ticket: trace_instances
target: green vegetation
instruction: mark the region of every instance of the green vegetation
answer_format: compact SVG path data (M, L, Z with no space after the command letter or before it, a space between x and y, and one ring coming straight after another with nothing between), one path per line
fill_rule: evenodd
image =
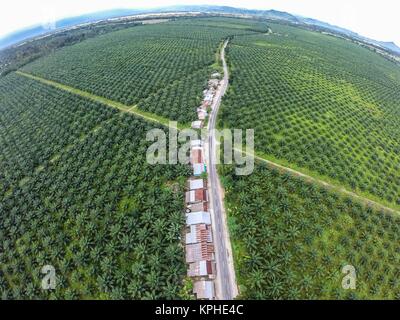
M251 176L236 176L233 167L225 166L221 168L226 193L225 195L231 236L234 249L236 273L238 278L242 298L249 299L400 299L400 216L382 212L378 212L363 206L351 199L342 197L301 179L271 168L264 164L256 164L255 171ZM341 285L344 275L341 271L344 265L354 265L357 275L356 290L344 290Z
M232 128L255 128L256 154L400 209L400 68L376 54L345 40L287 26L242 19L208 18L179 19L158 25L135 26L82 41L73 35L70 43L78 43L50 53L57 43L33 57L22 55L16 64L26 65L21 71L0 77L0 296L5 299L35 298L68 299L191 299L192 282L186 276L182 235L184 224L184 185L190 171L187 166L153 166L146 163L146 133L153 128L165 129L168 119L180 121L179 128L195 118L205 84L214 70L220 70L218 52L224 39L231 38L226 53L232 79L220 114L220 125ZM229 226L234 248L236 270L243 298L400 299L400 216L365 207L355 200L258 163L251 176L235 176L232 166L220 166L225 189ZM41 291L41 267L51 264L56 268L57 290ZM354 265L357 273L357 291L343 291L341 267Z
M36 61L24 67L23 71L65 84L96 95L128 105L137 105L142 110L154 113L163 117L186 123L196 119L196 109L201 102L202 92L213 69L215 62L215 54L222 40L234 34L255 33L241 29L221 28L198 26L175 21L168 23L134 27L100 36L63 49Z
M41 163L42 169L29 174L22 183L13 186L12 192L2 196L0 203L0 262L0 291L2 298L15 299L49 298L64 299L92 298L99 299L173 299L185 294L182 289L186 271L183 247L180 240L184 224L183 203L183 187L190 168L183 166L154 166L146 163L146 153L149 143L145 140L146 132L156 126L126 113L119 113L101 124L50 161ZM41 267L50 264L56 268L57 286L55 291L41 291ZM64 105L66 114L74 107ZM46 120L50 125L54 120L47 116ZM10 153L9 163L14 159ZM104 106L105 113L111 110Z
M2 146L0 157L0 294L3 299L39 298L60 299L153 299L192 298L191 290L192 284L186 277L186 268L181 240L184 224L183 201L185 181L191 170L186 166L154 166L146 163L146 153L149 143L145 139L147 131L153 128L165 129L167 118L184 122L195 118L204 86L215 67L216 53L223 39L235 33L255 33L241 28L219 30L212 27L186 25L186 21L174 21L169 24L142 26L106 34L62 49L25 66L23 70L0 78L0 142ZM41 289L41 267L52 264L56 269L57 283L56 290L48 292Z
M15 73L27 78L36 80L37 81L64 91L69 92L81 97L86 98L99 103L103 104L120 111L132 113L143 118L147 120L154 121L163 124L167 126L170 124L170 120L145 111L140 110L135 106L127 106L121 103L104 98L66 85L29 74L19 71ZM182 129L187 127L184 125L178 123L178 127Z
M17 185L18 181L29 175L41 165L48 163L53 156L82 136L89 132L98 125L111 118L116 111L99 104L91 102L70 93L55 89L32 80L14 74L10 74L0 79L0 143L1 147L0 160L0 194L7 192L11 187Z
M265 21L259 20L260 21L242 18L220 17L205 17L201 18L195 18L197 19L189 18L178 19L170 24L185 26L186 27L187 25L194 26L212 27L216 30L224 30L233 35L237 36L242 35L247 36L245 35L252 34L248 31L253 31L259 33L264 33L268 31L268 28Z
M224 100L220 118L222 126L245 129L254 128L257 154L300 170L303 168L313 175L343 186L360 194L388 204L393 207L400 208L400 68L375 53L344 40L283 25L270 24L273 34L258 34L233 38L227 50L228 59L231 69L231 87Z
M11 72L16 70L37 59L45 56L60 48L78 43L87 39L110 32L142 24L135 21L131 22L122 21L106 22L100 22L72 29L73 30L60 31L44 37L39 37L34 40L29 40L17 46L13 46L0 51L0 76L4 76Z

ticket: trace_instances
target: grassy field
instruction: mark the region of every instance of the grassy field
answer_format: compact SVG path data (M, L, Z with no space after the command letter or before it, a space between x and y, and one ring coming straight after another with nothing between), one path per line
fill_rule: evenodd
M363 206L350 198L346 198L286 173L281 172L261 163L257 163L254 174L247 176L237 176L232 167L226 166L221 168L231 237L234 249L236 272L240 288L241 298L250 299L400 299L400 244L400 216L384 212L379 212ZM353 265L356 271L356 290L343 290L341 281L345 275L341 271L344 265Z
M233 128L255 128L256 153L300 169L303 168L313 175L343 186L348 189L395 207L400 208L400 107L400 68L375 53L344 40L287 26L270 24L273 34L236 37L231 42L227 53L231 71L231 87L224 101L220 117L222 126Z

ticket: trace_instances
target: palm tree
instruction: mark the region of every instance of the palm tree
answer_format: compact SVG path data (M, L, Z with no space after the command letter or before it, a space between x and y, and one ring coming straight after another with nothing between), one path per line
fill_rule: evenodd
M129 296L129 297L134 300L137 300L141 298L141 285L137 280L133 279L132 278L127 288Z
M283 283L275 278L274 278L268 287L268 290L273 299L282 299L283 287Z
M301 294L300 290L296 287L295 286L291 286L289 289L288 294L287 296L289 300L296 300L301 299Z
M263 272L260 270L255 270L251 271L248 278L249 283L248 284L249 288L257 292L258 291L262 290L266 285L267 284L264 278Z

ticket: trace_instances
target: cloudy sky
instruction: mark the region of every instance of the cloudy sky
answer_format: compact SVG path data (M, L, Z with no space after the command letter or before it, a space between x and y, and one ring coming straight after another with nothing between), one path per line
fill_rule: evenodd
M244 1L234 0L153 0L149 1L137 0L19 0L11 0L2 2L2 10L0 10L0 37L22 28L41 23L45 23L52 17L56 19L115 8L145 8L178 4L202 4L225 5L255 9L274 9L317 19L349 29L371 38L383 41L394 41L400 46L400 0L272 0L248 0Z

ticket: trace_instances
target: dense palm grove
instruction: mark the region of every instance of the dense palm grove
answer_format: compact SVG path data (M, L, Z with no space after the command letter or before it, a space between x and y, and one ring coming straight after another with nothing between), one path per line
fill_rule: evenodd
M230 230L235 253L235 267L240 286L242 298L253 299L400 299L400 217L386 212L378 212L334 193L286 173L282 173L263 164L259 163L251 176L237 176L233 167L226 166L222 168ZM344 290L341 285L344 275L341 271L344 265L354 265L357 274L356 290Z
M216 52L222 40L233 34L251 34L252 24L245 23L242 28L218 28L208 27L206 19L201 26L183 22L174 22L152 25L135 27L97 37L59 51L47 57L40 59L25 67L24 71L66 84L128 105L136 105L140 108L180 122L188 122L196 119L196 109L200 104L203 90L216 59Z
M233 128L255 128L256 152L260 155L345 186L379 201L400 205L400 133L399 129L400 71L389 62L374 54L349 42L283 25L270 24L272 34L264 22L229 18L203 18L199 19L179 19L158 25L139 26L99 36L59 50L24 67L24 71L52 80L183 123L194 120L203 90L211 73L219 68L216 54L224 38L231 38L226 55L231 68L230 86L222 108L221 125ZM3 299L39 298L52 299L168 299L189 297L184 286L186 270L182 240L184 225L184 183L191 170L186 166L149 166L146 161L146 132L156 127L165 128L34 80L11 73L0 79L0 294ZM400 298L400 216L374 210L293 176L277 171L259 163L251 176L236 176L231 166L221 167L241 297L258 299L339 298ZM355 265L357 273L357 291L346 291L341 288L342 265ZM41 268L45 265L54 265L57 278L56 291L41 290Z
M156 126L135 117L17 74L12 73L0 79L0 140L2 148L0 155L0 294L2 299L80 299L85 298L108 299L153 299L189 297L184 284L186 269L181 238L184 225L183 192L184 183L190 171L187 166L149 166L146 161L146 132ZM26 66L26 70L126 104L140 103L142 109L173 119L186 121L196 116L195 109L199 104L203 89L211 72L216 69L216 53L222 40L232 33L254 33L252 24L245 22L238 28L227 27L220 31L206 26L191 27L188 20L166 26L149 26L133 28L101 36L58 51ZM56 290L48 291L41 289L41 267L51 265L56 268Z
M0 79L0 143L1 147L0 160L0 194L8 192L11 187L17 185L19 181L47 162L65 147L89 132L98 125L111 117L116 111L71 94L39 83L14 74L9 75Z
M63 151L56 160L44 164L42 170L36 171L24 179L24 183L15 185L11 193L2 196L0 200L0 237L1 249L0 292L4 299L37 298L56 298L75 299L79 298L144 299L175 298L180 297L185 270L184 252L180 239L184 218L182 207L183 199L183 179L189 172L186 166L149 166L146 161L146 151L148 144L145 139L146 132L154 126L127 114L118 114ZM57 286L55 291L41 290L41 267L51 264L56 268Z
M256 151L269 159L300 168L366 195L394 206L400 204L400 70L395 64L368 50L344 40L292 27L270 24L273 33L266 35L251 35L244 37L235 37L228 48L228 60L231 66L231 86L221 114L222 123L227 127L244 128L255 128Z

